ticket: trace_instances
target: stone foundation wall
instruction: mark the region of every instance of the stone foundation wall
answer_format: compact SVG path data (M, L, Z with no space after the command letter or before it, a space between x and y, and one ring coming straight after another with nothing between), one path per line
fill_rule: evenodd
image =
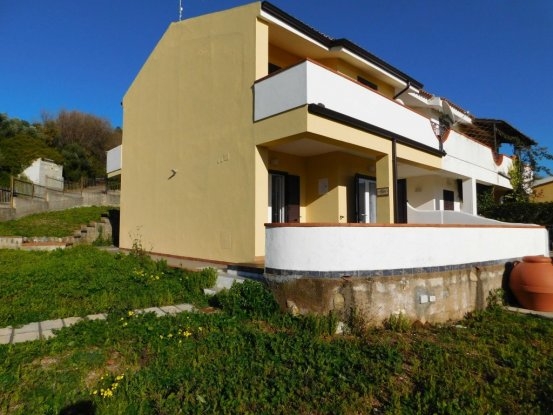
M402 314L412 321L436 323L462 319L468 312L484 308L490 291L503 287L508 261L485 264L468 264L464 266L457 266L450 270L439 270L435 272L414 273L398 275L387 275L319 277L313 276L265 274L267 281L282 309L303 314L311 313L324 314L335 312L345 319L352 309L370 325L379 325L392 315Z

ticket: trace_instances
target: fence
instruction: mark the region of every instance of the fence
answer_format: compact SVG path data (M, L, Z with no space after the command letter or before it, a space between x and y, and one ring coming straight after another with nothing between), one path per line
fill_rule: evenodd
M92 178L83 178L78 182L65 181L61 179L46 176L46 186L39 185L28 181L12 177L10 188L0 187L0 204L5 205L12 205L12 197L23 196L31 198L46 199L47 192L51 191L63 193L68 192L76 193L77 192L81 193L86 188L97 187L101 187L103 192L116 191L120 191L120 179Z
M5 205L11 205L12 195L12 190L8 188L4 188L0 187L0 204Z

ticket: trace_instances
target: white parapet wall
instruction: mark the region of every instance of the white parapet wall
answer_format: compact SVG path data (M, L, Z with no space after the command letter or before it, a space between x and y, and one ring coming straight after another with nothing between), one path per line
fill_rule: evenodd
M514 225L527 226L531 226L533 225L521 224L511 224L459 211L445 210L431 210L417 209L408 204L407 203L408 223L411 224L446 224L469 225L501 225L510 226Z
M547 230L543 227L532 225L390 225L355 224L318 225L314 224L267 224L266 229L266 248L265 265L267 270L288 275L308 275L340 273L347 275L360 275L374 271L419 269L424 270L455 265L487 263L507 261L530 255L549 255Z
M120 145L107 151L106 158L106 171L109 176L117 172L119 172L122 168L122 145Z
M438 149L439 143L434 133L429 119L394 101L358 83L347 77L332 71L312 61L305 61L259 81L254 86L255 103L254 108L254 120L256 121L308 104L318 104L326 108L406 137L433 148Z

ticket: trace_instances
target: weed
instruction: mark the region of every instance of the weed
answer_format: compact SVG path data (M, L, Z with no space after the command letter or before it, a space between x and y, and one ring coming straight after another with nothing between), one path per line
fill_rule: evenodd
M412 323L404 313L400 312L400 313L390 315L389 318L384 321L383 326L388 329L395 332L407 332L411 327Z
M235 283L230 290L224 290L217 294L212 300L212 304L221 308L230 315L245 315L260 318L267 318L276 313L279 308L271 292L267 290L263 284L251 280L247 280L242 283Z
M487 299L487 307L491 309L500 308L504 307L506 303L506 294L504 290L500 288L499 288L489 292Z
M111 246L112 242L111 238L105 236L104 233L104 227L100 224L98 227L98 236L92 243L93 246Z
M366 320L364 316L360 313L359 313L357 309L352 307L347 314L346 323L346 334L349 334L362 337L366 334L368 325Z

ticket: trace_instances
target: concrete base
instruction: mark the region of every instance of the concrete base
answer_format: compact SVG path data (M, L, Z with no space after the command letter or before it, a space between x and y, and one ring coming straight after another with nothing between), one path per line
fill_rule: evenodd
M344 319L354 310L368 325L379 325L391 316L402 314L410 320L415 321L436 323L462 319L466 313L485 307L489 292L502 287L506 264L468 265L447 271L416 273L389 276L319 277L295 275L276 275L266 274L266 280L282 309L295 313L305 314L310 313L320 314L337 313Z

